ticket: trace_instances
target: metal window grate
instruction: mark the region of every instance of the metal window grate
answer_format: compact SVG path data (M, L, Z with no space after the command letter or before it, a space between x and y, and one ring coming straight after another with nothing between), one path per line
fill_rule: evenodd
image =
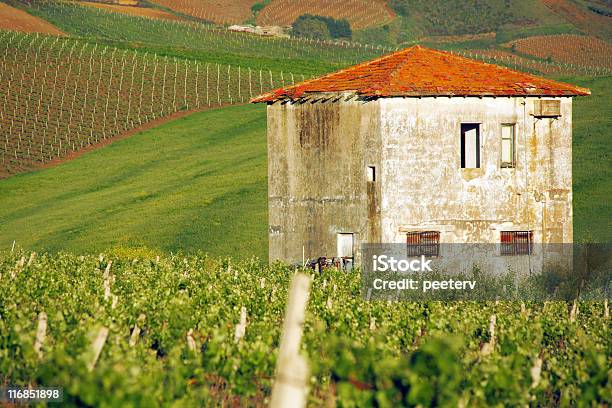
M501 231L501 238L500 255L530 255L533 251L533 231Z
M411 232L407 233L407 254L409 257L414 256L419 256L423 255L428 256L439 256L440 244L440 232L436 231L424 231L422 232Z

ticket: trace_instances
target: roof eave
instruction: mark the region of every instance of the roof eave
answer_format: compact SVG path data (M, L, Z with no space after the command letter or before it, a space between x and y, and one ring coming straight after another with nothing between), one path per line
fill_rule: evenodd
M515 93L491 93L487 92L479 93L455 93L425 92L420 91L416 92L386 93L357 93L356 95L366 98L380 98L403 97L415 97L419 98L424 97L495 97L567 97L588 96L592 94L589 89L577 91L550 92L536 93L531 92ZM303 96L297 97L293 97L290 95L283 95L265 94L250 100L250 103L267 103L285 100L298 101L304 98Z

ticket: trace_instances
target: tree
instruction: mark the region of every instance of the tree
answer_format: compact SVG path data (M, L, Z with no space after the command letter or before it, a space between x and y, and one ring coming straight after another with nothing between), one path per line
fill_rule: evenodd
M409 5L407 0L391 0L389 3L390 7L398 14L402 16L409 16Z
M330 31L326 23L316 16L308 15L302 15L292 24L292 35L298 37L303 37L323 40L330 39L331 37Z
M326 22L332 38L343 38L350 39L352 35L352 31L350 27L349 21L346 19L338 20L332 19L334 18L327 17Z
M292 25L293 30L292 35L297 37L318 38L316 39L343 38L350 39L352 35L352 32L349 21L345 19L339 20L329 17L306 14L298 17Z

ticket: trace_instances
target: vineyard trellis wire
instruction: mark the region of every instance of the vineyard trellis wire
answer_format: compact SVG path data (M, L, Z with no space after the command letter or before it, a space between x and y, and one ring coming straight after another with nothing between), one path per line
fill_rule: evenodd
M511 41L505 45L520 53L534 56L538 58L548 59L560 63L578 66L583 66L592 69L597 68L606 69L612 72L612 46L608 43L598 38L584 35L568 34L550 35L534 36Z
M468 58L481 60L485 62L506 66L518 70L530 72L538 75L555 76L572 76L581 75L595 77L612 75L612 69L605 66L591 66L579 64L556 62L541 61L523 57L505 51L472 49L474 50L455 50L454 53Z
M201 20L213 22L217 24L239 24L250 18L252 15L251 7L259 0L241 0L229 2L221 4L217 1L203 0L155 0L155 3L165 6L177 12L197 18Z
M59 2L52 0L31 3L31 11L50 21L65 31L78 36L110 39L122 41L134 41L142 43L184 47L195 50L210 51L269 58L305 60L310 59L345 65L357 63L397 50L398 48L347 41L317 40L313 39L268 37L230 31L225 28L199 22L175 21L134 16L115 13L74 3Z
M270 90L276 84L287 83L286 73L251 68L160 56L146 52L132 51L70 39L12 32L0 32L1 67L0 74L0 135L0 172L11 174L27 170L113 137L150 121L181 111L248 102L258 92ZM289 74L291 79L304 80L305 76ZM212 71L216 71L216 77L208 74Z
M361 29L367 27L384 24L390 22L395 16L394 14L383 1L353 0L319 0L304 2L298 2L290 0L273 0L257 15L257 22L261 25L272 25L289 26L300 16L306 14L313 14L332 17L336 19L348 19L352 29Z

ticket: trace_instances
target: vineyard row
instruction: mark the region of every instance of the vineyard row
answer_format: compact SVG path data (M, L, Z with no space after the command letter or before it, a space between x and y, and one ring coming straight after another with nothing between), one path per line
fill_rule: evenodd
M59 27L70 33L82 36L103 38L187 47L191 49L222 52L234 54L287 59L309 59L322 60L333 63L348 64L361 62L398 49L395 48L344 41L318 40L298 38L265 37L244 33L233 32L217 26L195 22L185 22L124 15L78 4L52 1L30 3L33 12L54 23Z
M5 32L0 35L0 172L12 174L30 169L115 136L153 120L178 112L246 102L257 94L306 79L301 75L172 58L49 36Z
M156 256L151 252L123 250L119 253L96 256L54 255L17 252L0 254L0 307L0 381L18 385L33 383L64 388L66 405L157 406L180 402L187 406L211 404L263 406L271 392L288 289L295 268L279 264L265 266L255 260L237 262L203 256ZM610 400L609 375L609 311L607 303L581 300L570 302L425 302L365 301L360 292L360 274L328 268L313 274L300 351L312 369L308 378L310 406L324 406L334 401L343 406L523 406L535 405L582 406L603 405Z
M332 17L336 19L347 19L350 23L352 29L360 29L375 25L381 25L390 22L395 16L383 1L353 0L320 0L305 2L297 2L290 0L274 0L263 9L256 18L260 25L274 25L289 26L300 16L306 14L313 14Z

